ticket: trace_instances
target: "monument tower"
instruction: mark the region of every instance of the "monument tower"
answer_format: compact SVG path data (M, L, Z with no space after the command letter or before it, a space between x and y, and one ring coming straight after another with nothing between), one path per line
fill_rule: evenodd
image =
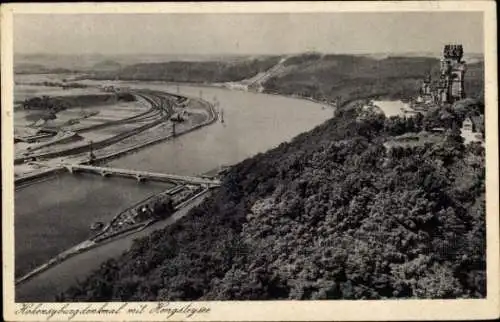
M441 60L440 78L437 90L438 99L440 103L452 103L458 100L465 98L464 83L464 76L466 69L466 63L462 60L463 56L463 45L445 45L443 53L443 57Z

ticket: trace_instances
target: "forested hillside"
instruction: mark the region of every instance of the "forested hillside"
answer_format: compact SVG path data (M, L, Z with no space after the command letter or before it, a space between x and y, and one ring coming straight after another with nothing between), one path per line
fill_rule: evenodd
M202 61L198 62L182 61L174 61L162 63L144 63L127 66L118 71L100 72L94 74L91 78L102 79L141 80L158 80L176 82L201 83L210 83L234 81L242 80L253 76L270 68L278 62L281 57L278 56L265 57L227 62L223 61Z
M410 120L394 118L388 119L378 113L358 120L359 103L355 100L339 110L336 117L276 148L248 159L232 167L225 177L221 188L175 225L138 240L130 250L117 259L109 261L87 279L60 296L58 300L99 301L329 299L432 298L482 297L486 296L485 261L484 149L477 145L464 146L460 136L455 129L461 118L450 111L452 122L445 122L434 115ZM430 124L440 123L449 130L437 143L388 148L384 144L394 136L409 132L421 132Z
M379 96L394 98L406 98L415 94L424 78L430 73L436 82L439 78L439 59L427 57L389 57L381 59L365 56L307 53L288 57L284 63L284 71L266 81L263 85L265 92L310 97L320 100L334 100L338 95L344 99ZM279 62L282 56L263 56L258 58L229 61L220 60L195 62L191 61L173 61L162 63L145 63L126 66L116 71L102 71L94 73L90 78L103 79L144 80L157 80L174 82L207 83L235 82L250 78L269 69ZM484 62L478 62L468 65L465 81L465 92L481 98L484 85Z
M389 57L382 59L375 59L370 57L350 55L331 55L306 54L287 60L287 64L295 66L290 72L268 80L264 85L266 92L285 94L296 94L321 100L331 100L337 96L348 97L364 97L378 95L393 98L407 98L415 94L423 79L430 73L434 81L439 80L439 59L426 57ZM484 84L484 62L469 64L465 79L465 91L481 97Z

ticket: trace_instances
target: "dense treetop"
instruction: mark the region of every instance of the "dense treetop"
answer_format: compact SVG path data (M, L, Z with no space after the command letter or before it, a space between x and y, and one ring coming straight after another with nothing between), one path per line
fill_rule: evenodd
M58 300L99 301L333 299L431 298L482 297L486 296L485 260L485 188L484 149L478 144L464 145L458 130L462 117L450 107L450 117L444 121L437 114L413 119L396 118L386 119L383 115L375 114L362 120L356 118L360 103L354 100L338 110L336 117L274 149L245 160L230 169L220 188L176 224L135 242L132 248L120 257L107 262L87 279L60 296ZM418 144L388 148L383 144L396 136L407 133L423 133L428 123L435 121L448 130L435 144Z
M137 240L131 249L118 258L107 262L89 277L60 296L58 300L99 301L329 299L434 298L482 297L486 296L485 259L485 189L484 148L478 144L464 145L459 130L465 117L476 117L484 113L482 63L470 65L465 85L470 100L430 111L414 118L386 117L376 113L359 117L364 98L381 97L397 98L414 96L421 80L430 72L435 77L439 67L438 59L398 57L379 59L361 56L308 53L287 59L284 72L264 82L264 91L282 94L294 94L328 101L341 97L342 106L331 120L274 149L245 160L232 167L224 178L222 186L189 214L174 225ZM250 77L277 63L278 56L262 61L247 62L242 65L210 62L135 66L120 71L120 78L155 77L162 80L183 81L232 81ZM430 135L428 131L436 127L445 128L445 134Z

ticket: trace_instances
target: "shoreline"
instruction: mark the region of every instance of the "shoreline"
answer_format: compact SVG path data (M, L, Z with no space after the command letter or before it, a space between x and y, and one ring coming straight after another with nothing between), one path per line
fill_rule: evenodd
M148 236L155 231L170 226L187 215L191 209L197 206L210 195L211 189L205 194L193 199L189 205L175 212L169 217L163 220L154 222L139 229L127 233L106 242L99 244L99 247L90 247L86 251L75 254L58 263L39 271L23 282L15 285L15 298L17 302L53 302L55 297L58 294L67 290L67 288L84 279L102 263L112 258L116 258L129 249L135 239ZM77 271L76 275L70 275L64 273L67 271Z
M328 102L315 99L314 98L291 94L286 94L275 92L271 92L261 91L263 92L249 90L245 90L233 89L229 87L224 83L203 83L181 82L175 82L156 80L118 80L124 82L148 82L156 84L163 84L171 86L179 85L183 86L194 87L217 88L231 91L242 92L267 95L279 96L301 100L304 100L320 104L326 105L332 108L337 108ZM90 79L88 80L105 81L107 80Z
M181 135L184 135L212 124L217 121L218 116L214 106L209 102L205 100L185 95L179 95L189 99L201 102L206 108L208 112L207 118L202 122L192 126L179 132L174 136L171 134L164 135L150 140L132 145L116 152L112 152L106 155L96 158L94 162L103 162L112 160L128 154L136 152L141 149ZM41 179L65 170L63 167L54 167L46 170L25 176L19 177L14 180L15 190L19 190L26 186L37 183L36 179ZM79 163L86 163L85 161Z
M16 285L24 284L27 281L52 267L62 263L67 259L75 255L97 247L109 243L127 236L141 231L152 226L148 225L141 225L141 226L122 233L103 243L100 243L96 245L84 245L85 247L81 248L77 247L83 244L81 243L60 254L66 254L63 260L59 259L56 263L52 260L45 264L46 266L42 268L38 267L33 271L16 280ZM112 154L101 157L98 161L103 161L112 159L114 157L118 158L122 155L134 152L143 147L171 138L171 134L164 137L152 139L151 141L141 143L138 147L130 147ZM212 104L202 99L185 95L181 95L191 99L195 99L204 102L209 107L210 117L203 122L185 130L179 134L185 134L210 124L214 122L218 119L217 114ZM308 101L321 104L330 104L299 96L285 95L277 93L271 93L233 90L223 86L204 84L204 87L221 88L230 91L246 92L255 94L259 94L279 96ZM79 251L72 253L68 256L67 253L72 250L75 251L75 248ZM198 84L189 84L194 87L198 87Z
M168 219L168 218L161 220L155 220L151 219L135 225L123 231L111 235L98 241L93 240L100 235L99 234L81 242L60 253L22 276L14 280L15 287L27 281L45 271L57 265L74 256L87 251L119 240L120 239L132 234L137 233L158 222L164 221ZM190 197L181 203L175 211L170 217L174 216L175 213L179 211L184 207L188 207L194 200L204 195L212 189L206 188ZM139 204L157 195L158 194L154 194L136 203ZM118 216L123 212L118 212L110 222L111 223ZM175 186L174 188L169 188L163 192L177 188ZM135 206L135 204L127 208L128 209Z
M102 241L96 243L89 239L69 248L52 258L48 261L32 270L15 280L16 285L30 279L34 276L42 272L72 256L98 246L104 243L112 241L140 231L154 222L146 222L107 238ZM127 154L137 152L139 149L173 138L172 133L164 136L159 137L143 142L131 146L116 152L113 152L95 159L96 162L102 162L109 161ZM32 175L16 179L15 184L22 184L15 187L15 191L48 179L58 173L67 171L64 167L55 167L36 173ZM214 105L205 100L189 96L181 95L187 99L199 101L204 107L208 113L206 119L200 123L192 126L177 133L175 137L200 129L217 121L218 117ZM182 203L184 205L188 205L191 200L208 191L204 190ZM141 200L139 203L145 201Z
M151 108L145 112L146 114L155 113L151 116L157 116L158 112L161 117L156 119L153 121L146 124L140 125L129 131L123 132L94 143L93 146L98 149L111 145L136 134L140 133L165 121L168 120L173 111L168 105L165 108L163 100L156 102L151 98L141 93L136 93L136 95L142 97L150 102ZM89 149L89 144L84 144L71 147L64 149L43 152L35 155L30 155L16 156L14 159L14 164L21 164L28 160L35 158L52 158L78 154L80 151L85 152ZM141 114L135 115L130 118L125 118L120 120L112 121L101 124L94 125L89 128L79 130L77 133L81 133L86 132L90 129L96 129L102 127L118 125L128 122L138 117L141 118L145 115L142 112ZM163 115L162 110L169 110L170 108L169 114Z

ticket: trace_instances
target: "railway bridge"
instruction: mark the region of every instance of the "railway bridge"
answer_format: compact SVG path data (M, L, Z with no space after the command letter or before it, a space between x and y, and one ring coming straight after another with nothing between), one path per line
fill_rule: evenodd
M99 174L104 177L112 176L127 177L131 177L140 182L147 180L154 181L162 181L180 183L187 183L203 185L210 187L217 187L221 184L220 180L201 177L187 176L171 174L157 173L147 171L143 171L124 169L105 167L77 164L64 164L63 166L71 173L82 172Z

